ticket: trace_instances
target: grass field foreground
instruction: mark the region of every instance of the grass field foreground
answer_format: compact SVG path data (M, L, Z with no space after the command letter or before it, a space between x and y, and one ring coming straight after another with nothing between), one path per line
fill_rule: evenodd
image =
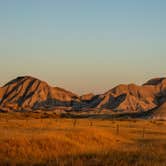
M119 166L166 166L166 122L162 121L148 120L106 120L84 119L62 119L56 118L36 119L32 117L24 118L26 117L16 116L5 114L0 114L0 165L58 165L62 166L69 165L78 166L85 165L89 166L93 165L100 166L104 165Z

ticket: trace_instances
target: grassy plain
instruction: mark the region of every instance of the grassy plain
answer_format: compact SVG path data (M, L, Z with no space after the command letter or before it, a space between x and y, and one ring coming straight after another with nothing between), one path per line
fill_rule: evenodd
M76 119L67 119L51 117L47 118L42 118L37 115L27 116L18 113L12 114L2 114L0 116L0 165L39 165L78 166L151 166L166 166L166 122L162 121L148 120L122 120Z

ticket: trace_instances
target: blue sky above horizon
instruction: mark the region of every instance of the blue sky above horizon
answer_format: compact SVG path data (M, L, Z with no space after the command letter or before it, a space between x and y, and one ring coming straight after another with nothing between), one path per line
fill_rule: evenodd
M80 94L88 92L101 93L120 83L127 83L134 82L140 84L153 77L161 77L166 76L166 67L165 63L166 59L166 0L91 0L38 0L0 0L0 70L0 79L1 85L14 78L21 75L31 75L47 81L52 85L60 86Z

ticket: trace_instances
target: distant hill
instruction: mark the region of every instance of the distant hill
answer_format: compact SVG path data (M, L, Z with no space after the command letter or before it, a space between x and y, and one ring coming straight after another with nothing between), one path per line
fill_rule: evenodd
M83 111L87 113L90 112L97 111L102 112L102 110L112 113L137 113L146 112L151 110L156 109L154 116L165 116L166 100L166 78L155 78L148 81L141 86L133 84L124 85L124 84L119 85L102 94L95 95L91 93L79 96L71 92L61 88L57 87L52 87L45 82L33 77L29 76L22 76L24 77L19 77L9 82L0 88L0 111L33 111L38 110L45 111L60 110L70 112L74 111L79 113Z
M71 107L71 103L76 100L78 99L77 95L58 87L52 87L50 86L45 82L30 76L26 76L24 77L19 77L9 82L1 88L1 97L0 104L1 108L8 108L12 110L34 110L39 109L48 110L52 109L57 106L62 106Z

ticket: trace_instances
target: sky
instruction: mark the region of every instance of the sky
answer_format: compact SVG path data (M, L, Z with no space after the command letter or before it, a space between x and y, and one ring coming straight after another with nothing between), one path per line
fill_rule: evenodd
M125 83L134 83L141 84L154 77L166 77L166 1L164 0L0 0L0 86L17 76L30 75L46 81L51 85L65 88L79 94L87 93L91 92L96 93L101 93L106 91L118 84Z

